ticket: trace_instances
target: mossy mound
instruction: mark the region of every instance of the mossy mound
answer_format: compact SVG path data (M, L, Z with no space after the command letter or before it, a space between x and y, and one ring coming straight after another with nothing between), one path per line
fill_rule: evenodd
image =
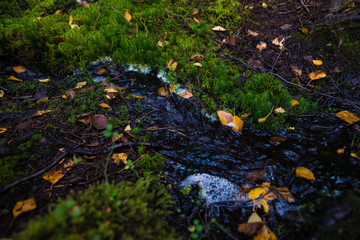
M72 193L66 200L61 200L49 214L29 223L25 230L14 236L14 239L124 239L178 239L166 221L166 215L170 213L168 209L173 205L173 201L167 191L160 183L149 180L140 180L135 183L124 182L120 184L103 184L91 187L83 193L79 194Z

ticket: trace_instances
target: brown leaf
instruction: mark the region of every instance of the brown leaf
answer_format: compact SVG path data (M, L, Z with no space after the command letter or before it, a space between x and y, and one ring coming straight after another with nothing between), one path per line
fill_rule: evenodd
M192 15L196 15L198 12L199 11L198 8L195 8L191 10L190 14Z
M26 69L22 66L17 66L13 67L13 70L17 73L19 74L26 71Z
M68 89L62 97L62 98L66 99L70 99L70 100L74 99L74 98L76 94L74 90L72 89Z
M165 32L163 33L159 35L158 35L157 39L158 37L158 41L157 45L161 46L162 47L163 47L163 43L164 43L167 37L167 32Z
M264 169L258 169L254 170L251 170L246 176L246 177L248 180L253 182L261 180L265 175L266 173Z
M260 42L256 47L257 48L261 51L264 49L266 49L267 45L265 42L261 41Z
M99 68L96 70L96 74L98 75L102 75L106 70L105 68Z
M190 60L197 61L201 61L206 58L201 54L194 54L196 55L192 55L190 58Z
M236 44L236 39L232 36L230 36L229 39L229 44L233 46L237 45Z
M248 31L248 35L255 37L259 36L259 33L256 32L249 29Z
M168 95L167 91L166 91L165 87L161 87L158 91L157 94L162 97L167 97Z
M245 234L250 237L256 234L263 225L263 223L261 222L255 222L253 223L243 223L239 224L238 229L239 232Z
M107 118L103 115L97 114L95 115L90 115L90 121L91 125L95 127L95 128L99 130L106 129L106 126L108 122Z
M277 240L277 238L275 234L270 230L270 228L265 225L263 225L258 232L256 236L253 237L253 240Z
M179 95L181 98L188 99L194 96L193 95L192 93L188 91L183 91L185 92L181 92Z

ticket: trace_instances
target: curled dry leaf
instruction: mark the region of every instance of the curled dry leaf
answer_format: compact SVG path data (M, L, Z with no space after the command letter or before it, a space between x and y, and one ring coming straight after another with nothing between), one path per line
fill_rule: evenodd
M0 133L3 133L7 131L7 128L0 128Z
M347 111L341 111L337 113L336 112L336 116L349 123L349 124L353 124L358 121L360 121L360 119L354 114Z
M72 89L68 89L62 97L62 98L66 99L70 99L70 100L74 99L74 98L76 94L74 90Z
M264 2L262 2L262 6L263 8L267 8L269 6Z
M235 115L234 114L233 121L234 126L232 128L233 131L236 132L242 132L243 124L243 123L242 119Z
M46 79L38 79L38 81L42 83L46 83L50 82L50 79L48 78Z
M41 116L52 111L53 110L40 110L36 111L32 116L34 117L35 116Z
M260 123L265 122L272 112L274 108L274 105L271 110L268 114L268 115L262 118L259 118L258 121Z
M298 66L292 65L291 64L291 69L295 74L297 76L301 76L302 74L302 70L297 67Z
M236 44L236 39L232 36L230 36L229 39L229 44L233 46L237 45Z
M185 92L180 92L182 93L178 94L181 98L188 99L194 96L193 95L192 93L188 91L183 91Z
M322 60L312 60L313 64L317 66L321 66L323 64Z
M173 92L175 92L176 88L176 84L172 83L170 83L169 91L171 95Z
M126 164L127 158L128 157L126 153L116 153L112 155L112 159L113 159L115 164L119 165L121 161L122 162L125 164Z
M146 97L141 95L129 94L133 97L138 99L142 99Z
M252 115L252 113L243 113L241 116L242 118L246 118Z
M160 33L162 34L158 35L157 39L158 37L158 41L157 45L163 47L163 43L164 43L167 37L167 32L163 32L165 33Z
M195 18L193 18L195 22L199 23L200 21L194 17Z
M171 59L168 64L167 67L169 70L174 71L176 70L178 63L173 60L175 59Z
M291 28L293 26L290 24L285 24L280 27L282 30L287 30Z
M5 94L4 90L0 89L0 97L1 99L4 95Z
M265 42L261 41L260 42L256 47L257 48L261 51L264 49L266 49L267 45Z
M202 64L198 62L195 62L194 65L198 67L202 67Z
M265 190L264 188L256 188L251 190L250 190L249 194L249 198L253 200L254 200L259 197L259 196L264 194Z
M278 114L285 113L285 110L283 108L279 107L280 108L277 108L273 111L276 111L274 112Z
M167 91L166 91L165 87L161 87L158 91L157 94L162 97L167 97L168 95Z
M308 169L304 167L299 167L297 168L296 169L296 177L299 177L315 181L316 180L313 173Z
M198 8L195 8L191 10L190 14L192 15L196 15L198 12L199 11Z
M248 35L256 37L259 36L259 33L256 32L249 29L248 31Z
M309 30L306 28L302 28L301 31L304 35L308 35L309 34Z
M277 190L279 195L289 202L291 203L296 201L295 200L291 193L290 192L288 188L289 187L277 187L273 186L271 187Z
M131 126L129 125L127 125L124 130L126 132L132 131L131 130Z
M201 54L194 54L196 55L192 55L190 58L190 60L197 61L201 61L206 58Z
M77 89L82 87L88 83L85 81L82 82L80 82L76 84L74 89Z
M211 29L214 31L226 31L226 29L220 26L216 26Z
M97 70L96 68L96 73L97 75L101 75L107 70L104 68L99 68Z
M13 67L13 70L17 73L19 74L26 71L26 69L22 66L17 66Z
M21 82L22 80L15 77L11 75L8 79L8 80L17 81Z
M22 213L30 211L36 208L36 205L35 198L31 198L26 200L17 202L12 211L14 218L15 218Z
M108 120L104 115L96 114L94 115L90 115L90 121L91 125L95 127L95 128L99 130L106 129L106 125L108 124Z
M60 180L65 174L61 171L63 170L53 170L51 171L45 172L42 176L44 180L48 181L52 184L54 184Z
M312 80L315 80L320 79L326 77L326 73L321 70L320 70L313 72L309 74L309 78Z
M224 125L228 125L227 124L232 122L233 120L233 115L229 113L222 111L217 111L217 113L221 123Z
M269 227L264 224L253 238L253 240L277 240L277 238L275 234L271 231Z

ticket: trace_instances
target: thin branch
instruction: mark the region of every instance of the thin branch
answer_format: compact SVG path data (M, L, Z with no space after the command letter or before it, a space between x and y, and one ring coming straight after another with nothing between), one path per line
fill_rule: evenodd
M279 58L283 51L286 41L287 35L284 37L284 42L281 47L281 50L276 59L273 65L272 66L271 70L269 71L272 72L275 66L276 65Z
M309 11L309 10L305 5L303 1L304 0L299 0L301 4L306 10L308 13Z

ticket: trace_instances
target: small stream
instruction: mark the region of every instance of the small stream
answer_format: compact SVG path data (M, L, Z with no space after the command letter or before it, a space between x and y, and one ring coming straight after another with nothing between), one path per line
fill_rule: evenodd
M202 113L201 105L195 98L183 99L173 93L170 97L161 97L157 95L158 89L165 84L156 73L139 71L131 69L120 79L113 81L115 85L126 88L126 94L142 95L146 97L130 101L144 116L138 127L142 129L142 133L150 136L150 141L174 147L174 151L165 150L160 152L168 159L166 168L165 177L174 183L173 192L179 203L179 208L188 215L194 215L195 204L189 205L187 201L188 197L181 193L183 186L191 186L202 189L200 198L203 203L207 205L207 217L222 217L224 223L234 221L244 222L251 213L253 207L247 193L250 189L258 187L264 182L270 182L271 186L278 187L287 187L294 198L294 203L281 198L271 201L270 210L265 216L266 221L286 221L286 216L289 211L295 211L304 204L315 202L320 203L319 199L325 198L335 198L339 196L346 190L360 187L358 162L350 156L349 150L353 135L353 130L344 122L331 114L301 118L290 118L289 122L301 127L280 136L267 136L261 133L248 130L245 125L242 134L235 133L229 128L222 126L217 119L212 121ZM306 167L314 173L316 181L295 177L295 168L301 166ZM337 154L338 148L345 148L345 153L341 155ZM237 219L231 216L231 212L238 214Z

